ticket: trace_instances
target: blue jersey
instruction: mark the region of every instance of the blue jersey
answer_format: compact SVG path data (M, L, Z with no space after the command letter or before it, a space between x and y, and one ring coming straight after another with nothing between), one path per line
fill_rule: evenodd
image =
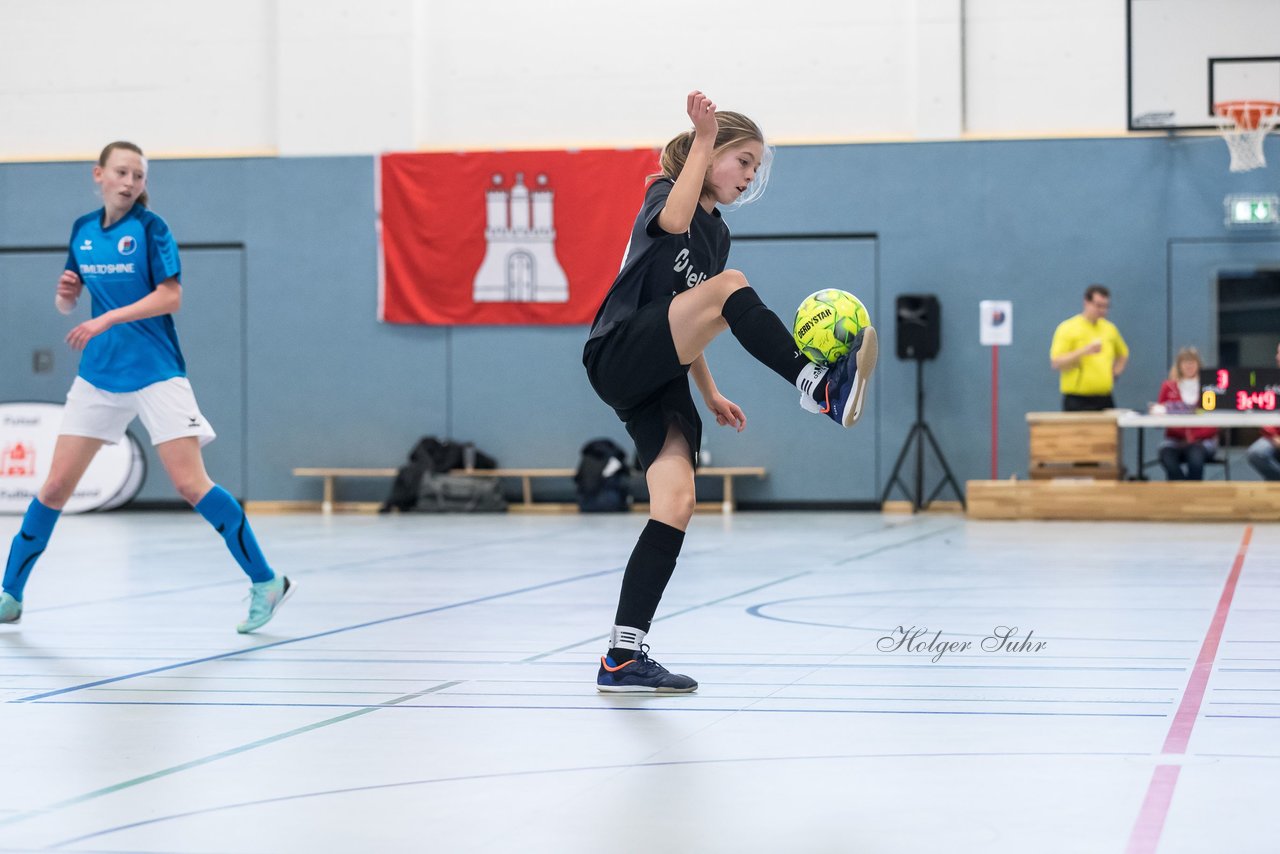
M181 276L178 247L165 221L137 203L122 219L103 229L103 209L80 217L73 225L66 268L78 273L92 298L92 317L134 303L152 293L160 282ZM80 360L79 376L100 389L115 393L135 391L151 384L187 374L171 314L117 324L89 341Z

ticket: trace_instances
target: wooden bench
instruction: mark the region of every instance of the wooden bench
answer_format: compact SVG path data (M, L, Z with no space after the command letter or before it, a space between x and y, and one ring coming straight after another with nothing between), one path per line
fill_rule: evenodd
M520 478L522 489L522 501L519 506L523 509L532 509L535 505L532 499L532 480L536 478L572 478L576 470L571 468L500 468L496 469L453 469L449 474L472 477L503 477ZM764 467L703 467L695 470L695 476L720 476L723 480L723 495L721 503L705 502L699 504L699 509L718 509L724 513L732 513L736 508L732 478L740 476L753 476L762 478L767 474ZM553 509L566 509L556 504Z
M322 512L328 514L333 512L335 505L335 480L339 477L380 478L394 478L399 470L395 468L306 467L293 469L293 475L300 477L323 477L323 497L321 507Z
M523 500L514 507L526 510L540 509L563 510L577 506L569 504L535 504L532 494L532 480L540 478L572 478L576 470L571 468L500 468L496 469L454 469L449 474L469 477L520 478ZM335 480L341 477L376 478L394 478L398 469L392 468L303 467L293 469L293 475L300 477L323 477L322 513L332 513L335 507ZM721 503L707 502L698 504L700 509L718 509L724 513L732 513L737 508L734 493L733 478L743 476L766 477L766 470L762 467L704 467L696 470L696 476L721 477L723 481L723 495Z

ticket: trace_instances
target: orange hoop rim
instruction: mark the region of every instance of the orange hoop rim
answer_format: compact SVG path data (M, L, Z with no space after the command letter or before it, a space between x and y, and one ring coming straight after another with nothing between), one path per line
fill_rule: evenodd
M1256 130L1264 117L1276 116L1280 111L1280 102L1265 100L1232 100L1220 102L1213 104L1214 114L1220 118L1234 122L1237 127L1242 130Z

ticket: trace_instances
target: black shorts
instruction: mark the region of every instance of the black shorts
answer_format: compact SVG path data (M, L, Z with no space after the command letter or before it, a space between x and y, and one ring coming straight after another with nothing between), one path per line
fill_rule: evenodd
M691 463L695 462L700 442L702 424L690 392L688 376L689 366L680 364L671 332L668 316L670 302L668 298L644 306L601 338L589 340L584 350L584 362L591 385L603 401L613 408L635 442L641 466L647 468L663 448L669 425L675 424L688 443Z
M1115 408L1115 404L1112 395L1083 395L1063 394L1063 412L1100 411Z

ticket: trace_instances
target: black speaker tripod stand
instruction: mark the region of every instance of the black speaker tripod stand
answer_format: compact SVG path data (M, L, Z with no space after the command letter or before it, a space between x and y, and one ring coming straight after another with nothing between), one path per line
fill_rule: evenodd
M913 512L927 508L940 493L946 485L950 484L959 499L962 508L967 508L963 491L954 477L938 443L923 416L924 399L923 382L923 358L916 358L916 419L906 437L881 499L882 506L887 500L894 486L899 485L912 504ZM944 477L928 497L924 499L924 453L927 440L944 473ZM914 481L914 492L901 478L901 469L914 442L915 448Z

